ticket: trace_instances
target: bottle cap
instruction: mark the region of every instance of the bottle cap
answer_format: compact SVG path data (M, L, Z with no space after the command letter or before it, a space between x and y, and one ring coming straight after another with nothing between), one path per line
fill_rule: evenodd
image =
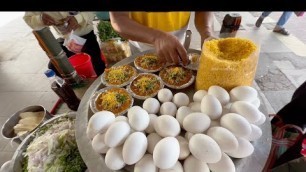
M49 69L45 71L44 74L48 77L50 77L55 76L55 72L51 69Z

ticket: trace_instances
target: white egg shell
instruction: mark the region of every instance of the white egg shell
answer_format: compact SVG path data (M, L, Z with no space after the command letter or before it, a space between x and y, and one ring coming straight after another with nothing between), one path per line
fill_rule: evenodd
M211 120L211 122L209 128L213 127L220 126L220 121L218 120Z
M259 111L255 106L248 102L242 101L237 101L233 103L230 109L230 112L239 114L246 118L250 123L254 123L260 119L261 117L259 113Z
M190 101L188 95L184 93L180 92L176 93L173 97L173 102L177 107L186 106L188 105Z
M227 129L222 127L213 127L208 129L207 134L209 136L217 142L223 153L224 152L232 151L238 148L238 141L234 134Z
M168 169L174 166L177 161L178 161L180 149L178 140L176 138L172 137L165 137L157 143L154 149L153 154L153 159L154 163L158 168L163 169Z
M128 122L128 118L125 116L118 116L115 118L115 122L122 121Z
M183 125L183 119L192 112L191 108L186 106L181 106L183 107L179 107L176 114L176 118L182 128Z
M242 116L238 114L234 113L229 113L224 115L223 115L220 120L220 125L225 128L232 132L235 136L240 137L248 137L251 133L251 126L249 122Z
M110 148L107 152L105 158L105 162L106 166L112 170L119 170L121 169L126 165L123 160L122 151L122 146L120 146L118 147Z
M143 103L143 109L144 109L150 114L154 114L158 113L160 108L160 104L158 100L154 98L147 98Z
M156 133L152 133L147 136L148 144L147 151L151 154L153 154L153 151L156 145L162 138L161 136L160 136Z
M196 102L201 102L202 98L208 94L206 90L199 90L195 92L193 96L193 101Z
M86 126L90 128L94 131L92 131L94 134L95 135L98 133L104 133L108 128L114 121L115 120L115 116L112 112L108 111L99 111L101 112L97 112L89 119L88 126Z
M201 102L192 102L187 106L191 108L190 109L194 112L201 112Z
M161 105L160 110L160 114L163 115L168 115L175 116L176 112L177 112L177 108L175 104L172 102L165 102Z
M247 86L238 86L234 88L230 91L229 95L230 93L230 98L232 102L237 101L246 101L250 102L257 98L258 94L258 92L253 87Z
M262 136L262 132L261 128L260 128L257 126L253 124L251 124L251 130L252 128L251 134L247 137L245 138L250 141L255 141L261 137Z
M10 172L11 170L10 166L12 162L10 159L9 161L7 161L4 163L2 165L0 169L0 172Z
M199 133L203 132L209 128L211 122L210 118L206 114L198 112L193 112L184 118L183 122L183 126L186 131L193 133Z
M91 140L94 138L97 133L97 132L94 131L91 127L87 127L86 132L87 137Z
M186 132L184 136L186 139L186 140L190 141L190 139L194 134L195 133Z
M135 165L134 170L134 172L158 172L158 170L157 168L154 164L153 160L153 156L150 154L145 154L142 158L142 159L138 161Z
M189 144L187 139L181 136L178 136L176 137L179 142L180 149L179 160L183 160L187 158L190 154L189 147L188 143Z
M266 120L266 116L261 112L259 112L260 116L261 116L259 120L254 123L255 125L259 125L263 124Z
M222 112L222 106L218 99L215 97L211 95L207 95L205 96L204 96L201 102L201 112L208 115L209 116L211 120L215 120L219 118L221 116Z
M168 169L160 169L159 172L184 172L183 167L179 161L177 161L174 166Z
M222 152L219 146L215 140L208 136L204 134L196 134L192 136L189 142L189 149L192 155L196 158L207 163L214 163L218 162L221 158L222 154Z
M159 91L157 95L159 101L163 103L166 102L170 102L172 100L173 96L173 94L170 89L164 88L160 90Z
M155 132L154 125L155 121L157 117L157 115L153 114L149 114L150 121L148 126L145 130L146 133L151 133Z
M256 98L252 101L249 103L253 104L256 108L258 108L260 107L260 103L261 103L259 98L258 97Z
M185 159L183 167L184 168L184 172L210 172L210 171L207 164L204 162L199 160L192 155L191 155Z
M130 133L130 127L128 123L124 121L117 121L119 122L114 122L108 129L105 134L104 139L105 144L110 148L119 146L124 143L124 142L129 135Z
M177 136L180 132L181 130L180 126L178 122L173 116L167 115L161 115L163 116L158 116L155 121L154 126L154 130L155 128L156 133L163 137L173 137Z
M137 131L141 131L145 130L148 126L150 121L150 119L149 115L147 111L138 106L134 106L128 110L127 117L128 117L129 123L131 127L132 128Z
M243 138L237 137L238 143L239 144L237 149L233 151L229 152L227 152L227 155L231 156L229 157L238 158L244 158L249 156L254 152L254 148L252 144L247 140Z
M216 163L209 163L207 164L210 170L218 172L235 172L236 170L235 165L232 160L227 154L223 153L222 154L221 160Z
M143 157L147 149L148 143L146 136L141 132L134 132L127 138L123 146L123 148L122 153L124 162L129 165L135 164L137 162Z
M230 97L228 92L223 88L219 86L215 85L214 86L210 86L208 90L208 95L212 95L217 98L222 105L224 105L230 102Z
M222 107L222 115L221 116L225 114L230 113L230 110L232 103L229 103L225 105Z
M104 140L105 134L98 134L93 138L92 143L92 148L93 148L95 152L102 154L105 154L109 149L109 147L105 144Z

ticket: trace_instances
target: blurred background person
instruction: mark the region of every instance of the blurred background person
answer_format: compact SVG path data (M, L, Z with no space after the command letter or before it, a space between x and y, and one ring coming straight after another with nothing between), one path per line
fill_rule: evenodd
M273 30L273 32L279 33L283 35L290 35L290 34L284 27L284 26L287 22L291 16L293 12L291 11L284 11L278 20ZM260 27L264 19L272 13L271 11L264 11L261 15L257 20L255 24L256 27Z
M101 58L101 52L100 47L95 34L94 31L93 21L96 13L90 12L84 12L68 11L66 12L26 12L23 18L26 23L34 30L39 30L45 27L51 26L57 31L60 36L61 37L57 39L68 58L76 53L68 49L64 44L65 37L66 39L72 31L76 35L87 40L81 49L81 52L89 54L91 57L91 61L94 68L95 72L98 76L104 72L105 66L105 62ZM54 66L50 61L48 67L53 70L54 70L58 76L61 76Z

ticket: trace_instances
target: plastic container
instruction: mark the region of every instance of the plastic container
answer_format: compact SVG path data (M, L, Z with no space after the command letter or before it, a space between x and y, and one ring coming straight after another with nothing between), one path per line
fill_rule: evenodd
M69 61L71 64L75 69L79 76L86 78L96 78L97 76L96 72L95 71L91 62L91 56L85 53L79 53L74 55L70 57L69 56Z
M196 78L196 90L208 90L209 86L217 85L222 87L229 91L234 87L243 85L252 86L257 67L258 60L259 54L259 46L255 43L249 39L245 38L220 38L222 39L211 40L204 43L203 46L198 70Z
M55 72L52 70L50 69L46 71L45 74L49 79L51 84L51 89L66 103L70 110L77 111L78 107L80 103L80 99L78 98L73 90L69 85L67 82L66 82L61 78L55 75Z

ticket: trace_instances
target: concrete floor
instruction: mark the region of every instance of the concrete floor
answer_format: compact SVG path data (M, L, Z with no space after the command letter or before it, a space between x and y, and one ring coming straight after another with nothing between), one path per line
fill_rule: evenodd
M50 89L49 81L43 73L47 68L48 58L44 52L40 47L30 28L26 25L22 19L22 12L18 13L0 13L1 22L0 25L0 107L1 111L0 116L0 126L15 112L27 106L34 105L43 105L46 109L50 111L58 99L57 95ZM268 113L274 113L281 109L285 104L289 102L293 92L299 85L306 80L306 44L305 34L306 20L305 16L299 18L293 15L288 23L288 29L292 34L288 36L279 35L271 31L271 25L275 24L280 12L276 12L266 19L263 26L260 28L253 27L259 13L251 12L239 12L242 16L241 30L237 34L237 36L250 38L259 40L261 43L261 52L255 80L256 86L260 89L263 96ZM12 148L8 140L0 136L0 165L11 159L14 152L18 145L14 144ZM216 12L215 27L214 27L216 35L220 32L223 16L228 12ZM200 49L199 36L196 32L194 27L191 28L193 32L191 48Z

